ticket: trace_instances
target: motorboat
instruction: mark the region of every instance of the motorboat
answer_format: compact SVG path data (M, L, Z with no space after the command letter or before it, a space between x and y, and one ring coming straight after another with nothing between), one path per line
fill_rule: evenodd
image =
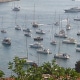
M36 19L35 16L35 3L34 5L34 9L33 18L32 27L36 28L40 27L39 26L35 19Z
M32 25L35 29L36 28L39 26L36 22L33 22Z
M15 28L15 30L21 30L21 27L18 25L16 25Z
M44 39L41 37L36 37L35 36L34 41L42 41Z
M44 34L46 33L42 30L40 29L35 31L37 32L35 33L40 34Z
M41 48L42 49L38 49L37 52L38 53L48 54L52 54L51 53L49 49L45 49Z
M5 33L7 32L3 29L2 28L1 33Z
M75 44L78 46L76 47L80 47L80 43Z
M74 39L72 38L68 38L64 40L61 42L68 44L76 44L78 42Z
M71 56L65 53L58 53L60 54L56 54L55 53L54 58L66 59L69 59L70 57Z
M32 31L28 28L23 29L24 32L30 32Z
M15 7L11 10L16 11L20 11L20 7Z
M76 48L76 52L80 52L80 48Z
M63 38L67 38L67 35L66 35L64 30L62 29L59 33L55 33L54 36L57 37Z
M27 32L23 34L26 35L24 36L31 37L31 34L28 32Z
M71 25L69 24L66 25L66 30L70 30L71 29Z
M42 44L37 42L38 43L30 44L31 49L32 48L42 48L44 46Z
M50 44L55 45L58 43L54 40L50 42Z
M80 21L80 18L75 18L74 21Z
M67 13L73 13L80 12L80 8L76 7L74 7L72 8L63 10Z
M2 44L7 45L11 45L11 39L9 38L5 38L2 40Z
M27 66L30 67L28 66L33 66L37 67L38 66L37 63L34 62L36 61L28 60L27 57L23 57L18 59L21 59L19 60L24 59L26 62L22 64L25 66L29 65Z
M55 26L59 26L59 22L55 22L54 24Z
M80 36L80 31L78 31L77 35Z

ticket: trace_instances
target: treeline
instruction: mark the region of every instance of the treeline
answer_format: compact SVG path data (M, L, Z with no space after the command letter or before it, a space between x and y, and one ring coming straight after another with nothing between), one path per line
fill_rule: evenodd
M11 71L11 75L9 80L13 80L11 79L16 80L80 80L80 61L77 61L75 65L75 69L69 68L64 68L59 66L56 62L56 60L52 60L51 62L44 63L40 66L34 64L30 64L24 59L20 59L19 57L15 57L13 60L13 62L9 62L8 65L8 69L12 70ZM5 75L3 71L0 71L0 74L1 80L4 79L5 80ZM16 76L14 74L15 72Z

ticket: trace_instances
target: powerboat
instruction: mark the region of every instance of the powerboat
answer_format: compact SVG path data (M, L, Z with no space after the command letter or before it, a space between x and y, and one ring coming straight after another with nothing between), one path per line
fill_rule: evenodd
M31 49L32 48L42 48L44 46L42 44L37 42L38 43L30 44Z
M21 27L18 25L16 25L15 28L15 30L21 30Z
M40 29L35 31L37 32L35 33L40 34L44 34L46 33L42 30Z
M20 7L15 7L14 6L13 11L20 11Z
M76 52L80 52L80 48L76 48Z
M45 49L41 48L42 49L38 49L37 52L38 53L48 54L52 54L51 53L49 49Z
M26 35L24 36L31 37L31 34L27 32L23 34Z
M78 42L74 39L72 38L68 38L64 40L61 42L68 44L76 44Z
M29 60L28 61L27 57L23 57L18 59L21 59L19 60L24 59L26 62L22 65L27 66L27 64L29 68L29 66L33 66L37 67L38 66L37 63L33 62L35 61Z
M42 41L44 39L41 37L36 37L35 36L34 41Z
M80 12L80 8L76 7L74 7L72 8L63 10L67 13L73 13Z
M2 42L2 44L7 45L11 45L11 41L10 38L4 38Z
M59 26L59 22L55 22L54 24L55 26Z
M60 54L56 54L55 53L54 58L66 59L69 59L70 57L71 56L65 53L58 53Z
M55 45L58 43L54 40L50 42L50 44Z
M74 21L80 21L80 18L75 18Z
M69 24L66 25L66 30L70 30L71 29L71 25Z
M77 35L79 36L80 35L80 31L78 31Z
M30 32L32 31L28 28L23 29L24 32Z
M33 22L32 26L35 28L39 27L37 26L39 25L35 22Z
M63 38L67 38L67 35L66 35L64 30L62 29L59 33L55 33L54 36L57 37Z
M5 33L7 32L3 29L2 28L1 33Z
M75 44L78 46L76 47L80 47L80 43Z

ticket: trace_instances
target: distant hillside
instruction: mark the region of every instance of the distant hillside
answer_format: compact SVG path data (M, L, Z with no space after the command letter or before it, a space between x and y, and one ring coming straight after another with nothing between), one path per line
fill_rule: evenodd
M16 1L20 1L18 0L0 0L0 2L5 2Z

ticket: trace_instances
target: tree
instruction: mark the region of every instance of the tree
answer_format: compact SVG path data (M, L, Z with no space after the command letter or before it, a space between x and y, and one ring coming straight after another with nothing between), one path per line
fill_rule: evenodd
M24 75L25 77L26 70L23 69L23 65L24 67L23 63L24 64L27 62L23 59L18 58L20 57L15 57L13 60L13 62L9 62L8 65L9 65L8 68L9 69L15 73L16 73L16 74L20 80L23 80ZM12 77L12 73L11 71L11 75Z
M80 61L77 61L75 65L75 69L79 74L80 72Z
M55 60L52 60L52 62L47 62L42 64L42 66L36 66L38 67L34 66L30 66L30 68L27 64L28 68L26 66L26 69L24 69L24 65L22 65L26 63L27 62L23 59L21 59L17 57L16 56L13 60L13 62L9 62L9 69L15 73L17 74L17 75L16 79L19 80L44 80L46 74L48 79L49 80L77 80L78 77L80 77L80 74L75 71L75 69L67 68L60 67L58 64L57 65Z
M1 78L5 75L3 71L1 69L0 71L0 78Z

